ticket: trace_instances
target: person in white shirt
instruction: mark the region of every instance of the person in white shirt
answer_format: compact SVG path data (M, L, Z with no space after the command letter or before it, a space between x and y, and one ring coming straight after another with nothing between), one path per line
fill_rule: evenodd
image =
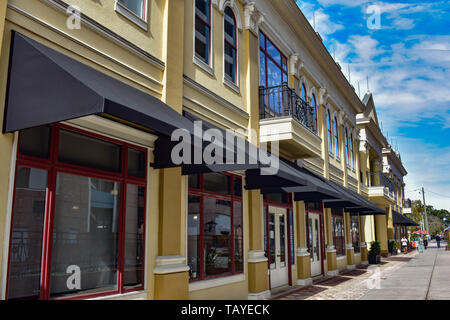
M403 237L401 240L402 251L405 253L407 253L408 241L406 238L407 237Z

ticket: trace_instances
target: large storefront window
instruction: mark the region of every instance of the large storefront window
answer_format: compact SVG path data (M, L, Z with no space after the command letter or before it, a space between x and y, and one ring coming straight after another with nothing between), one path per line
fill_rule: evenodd
M146 150L76 129L61 125L51 125L25 130L20 133L17 164L8 275L8 299L23 298L43 299L54 298L88 297L143 289L146 168Z
M356 216L351 216L351 226L350 233L351 231L352 242L355 254L360 252L360 232L359 219L359 215L354 215Z
M189 176L188 217L188 264L190 268L190 280L199 280L234 274L243 272L243 228L242 205L242 178L231 174L219 173L207 173L209 174L193 175Z
M337 256L341 256L346 255L345 238L345 226L344 221L343 210L341 209L332 209L333 236L333 243L335 247Z

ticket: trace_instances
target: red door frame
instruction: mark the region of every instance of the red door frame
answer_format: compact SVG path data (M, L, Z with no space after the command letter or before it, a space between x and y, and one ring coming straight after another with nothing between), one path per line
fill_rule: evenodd
M320 231L319 229L320 237L320 243L321 249L320 247L321 259L321 274L324 275L324 270L325 252L324 231L324 214L323 210L324 210L323 202L318 202L320 206L319 210L314 209L310 209L308 205L308 202L305 202L306 225L307 241L308 250L310 251L311 250L309 236L309 213L319 214L319 225Z
M265 212L266 226L265 225L266 231L266 242L268 263L269 275L269 290L271 289L270 268L270 251L269 228L269 206L274 207L282 208L286 210L286 225L287 231L286 235L287 239L287 246L288 252L287 256L288 264L288 282L289 286L292 286L292 275L291 268L292 270L291 253L291 243L290 220L290 210L293 210L292 194L288 193L287 196L287 203L283 203L271 201L268 199L268 195L263 195Z
M147 205L146 196L144 196L144 212L142 246L142 260L143 264L142 273L142 285L130 288L124 288L123 284L124 256L124 240L126 193L127 184L137 185L145 188L145 194L147 193L148 155L147 149L115 139L78 128L59 123L50 124L49 158L39 158L20 154L17 146L12 205L8 258L6 291L5 295L7 300L9 281L11 244L14 213L17 167L23 166L47 170L47 184L45 200L42 247L40 290L39 299L50 299L51 258L53 242L53 227L55 203L56 175L60 172L96 178L121 183L121 195L119 225L118 269L117 280L117 290L71 296L66 298L58 298L54 300L71 300L97 297L124 293L137 290L143 290L145 286L145 251L146 217ZM116 173L58 162L59 131L62 129L113 143L121 147L121 173ZM128 176L127 169L127 153L129 148L145 152L145 167L144 178ZM19 132L18 145L20 145L20 134Z

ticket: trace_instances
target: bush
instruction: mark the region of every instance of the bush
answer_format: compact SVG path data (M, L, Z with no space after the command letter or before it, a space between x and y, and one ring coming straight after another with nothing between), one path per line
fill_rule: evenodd
M381 249L381 243L378 241L373 241L372 243L371 241L371 246L369 252L369 256L373 256L374 257L380 255Z
M388 245L389 247L388 249L390 253L396 253L397 251L397 242L394 240L390 240Z

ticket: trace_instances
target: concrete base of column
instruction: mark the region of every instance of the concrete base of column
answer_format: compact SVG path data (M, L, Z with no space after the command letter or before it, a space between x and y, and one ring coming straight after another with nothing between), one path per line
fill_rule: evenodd
M298 279L297 281L297 285L300 286L309 286L313 284L313 282L312 278L308 278L306 279Z
M362 261L361 264L363 265L367 265L370 263L367 261Z
M189 298L189 268L185 263L185 258L181 256L161 256L156 258L156 266L154 270L155 276L155 300L185 300Z
M357 268L356 267L355 265L347 265L347 269L349 270L353 270Z
M271 292L268 290L265 291L257 293L249 293L248 296L248 300L269 300L271 297Z
M264 255L264 250L250 250L248 257L248 295L249 299L265 299L268 291L270 296L269 286L269 279L268 270L267 259Z
M328 276L335 276L339 275L339 270L329 270L327 273Z

